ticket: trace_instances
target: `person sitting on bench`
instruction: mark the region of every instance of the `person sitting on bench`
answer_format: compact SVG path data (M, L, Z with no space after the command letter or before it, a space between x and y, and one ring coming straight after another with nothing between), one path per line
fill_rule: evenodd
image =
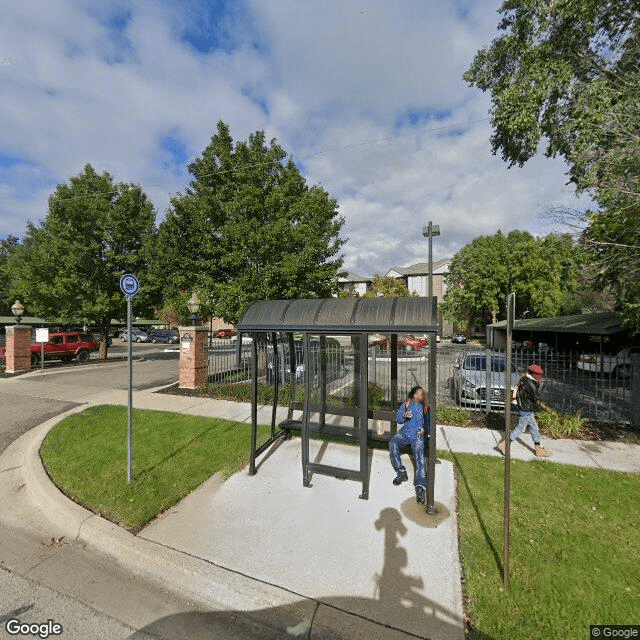
M425 405L425 390L419 386L413 386L406 401L399 407L396 418L396 423L401 427L391 439L389 445L391 463L397 474L392 483L397 486L408 480L408 476L405 466L401 463L400 450L404 447L410 445L415 456L416 464L414 483L417 501L423 505L425 501L426 481L425 458L425 435L428 439L430 427L430 416L429 407Z

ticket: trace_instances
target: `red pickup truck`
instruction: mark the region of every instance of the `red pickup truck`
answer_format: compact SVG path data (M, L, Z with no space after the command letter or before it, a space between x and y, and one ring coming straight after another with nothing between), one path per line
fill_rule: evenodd
M48 342L44 344L44 361L58 359L64 361L70 361L75 358L80 362L86 362L90 357L90 352L99 350L99 344L90 333L50 333ZM30 346L32 366L40 363L41 353L41 343L32 342ZM0 360L5 358L5 349L0 348Z

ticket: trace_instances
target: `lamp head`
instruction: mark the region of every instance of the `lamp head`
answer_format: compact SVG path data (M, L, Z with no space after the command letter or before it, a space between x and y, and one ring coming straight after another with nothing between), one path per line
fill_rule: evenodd
M439 225L435 225L431 224L431 235L432 237L441 235L440 234L440 229ZM428 238L429 234L429 225L425 225L423 228L423 236Z
M21 322L21 318L24 313L25 308L21 303L18 298L12 306L11 310L14 315L15 320L17 325Z
M200 301L195 292L194 292L191 297L187 304L189 310L191 314L195 314L199 311L200 305Z

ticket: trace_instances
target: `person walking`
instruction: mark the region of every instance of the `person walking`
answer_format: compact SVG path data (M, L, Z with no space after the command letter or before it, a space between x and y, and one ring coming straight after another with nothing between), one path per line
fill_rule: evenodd
M540 410L540 399L544 383L544 371L539 365L533 364L528 367L528 371L520 380L516 389L516 401L519 411L519 422L510 435L511 443L523 435L528 426L535 448L535 456L540 457L547 457L551 455L549 451L542 447L541 443L539 427L534 413ZM498 445L499 451L504 455L507 442L503 440Z
M414 386L409 393L407 400L399 407L396 417L396 423L401 427L391 439L389 445L391 463L396 473L393 483L396 487L408 480L408 475L405 467L402 463L400 456L400 449L410 445L415 456L416 464L414 483L417 501L423 505L425 501L426 485L425 452L425 439L429 437L430 425L430 416L429 407L425 405L425 390L419 386Z

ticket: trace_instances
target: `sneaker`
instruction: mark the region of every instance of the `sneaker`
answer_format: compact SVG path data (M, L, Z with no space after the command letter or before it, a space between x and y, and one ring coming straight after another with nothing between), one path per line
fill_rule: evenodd
M506 442L503 439L497 446L497 448L504 456L506 447Z
M418 503L423 504L425 503L425 489L419 486L415 488L416 490L416 498Z
M396 476L393 480L393 485L398 486L409 479L406 471L399 471Z
M536 446L535 449L535 453L536 457L548 457L552 455L551 452L545 449L541 446Z

